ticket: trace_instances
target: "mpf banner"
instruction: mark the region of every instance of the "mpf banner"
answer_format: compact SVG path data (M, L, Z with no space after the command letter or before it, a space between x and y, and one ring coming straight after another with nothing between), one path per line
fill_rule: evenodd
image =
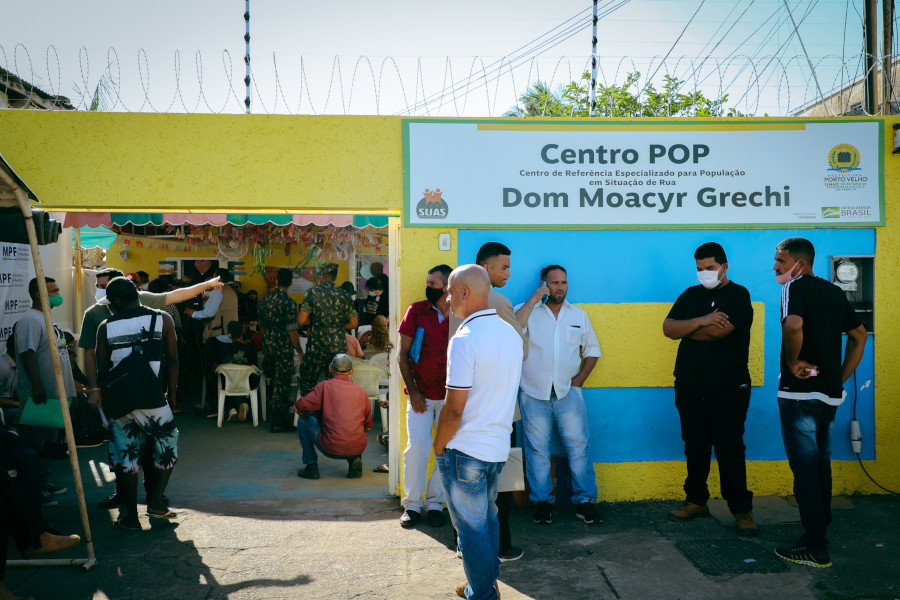
M6 340L11 334L14 326L24 312L31 308L31 303L28 293L28 283L34 276L34 269L29 245L0 242L0 306L4 309L0 313L0 354L4 354Z
M646 121L616 122L444 121L408 119L403 121L406 225L414 226L592 227L601 226L668 228L720 226L884 226L883 125L880 121Z

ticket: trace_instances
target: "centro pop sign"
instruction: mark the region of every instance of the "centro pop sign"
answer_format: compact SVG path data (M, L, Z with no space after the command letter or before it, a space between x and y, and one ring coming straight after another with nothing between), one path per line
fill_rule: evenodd
M416 214L421 219L446 219L449 212L448 204L442 198L443 192L439 189L426 189L423 196L416 206Z

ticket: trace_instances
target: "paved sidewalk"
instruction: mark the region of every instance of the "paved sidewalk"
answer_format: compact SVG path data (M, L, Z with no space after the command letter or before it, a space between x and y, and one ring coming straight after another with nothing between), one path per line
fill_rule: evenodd
M169 495L179 515L175 528L149 530L131 534L110 527L116 512L97 509L95 505L111 488L103 489L102 448L80 452L98 564L87 573L75 567L8 568L5 584L15 593L43 600L359 599L452 599L455 585L464 580L461 563L451 548L451 527L404 530L399 527L399 501L384 495L383 481L370 472L380 451L374 449L363 480L348 489L344 465L323 462L323 480L310 482L296 478L298 445L294 436L233 428L214 429L201 422L184 422L181 460L173 477ZM530 510L512 511L513 542L525 548L525 558L500 566L502 599L682 599L686 600L784 598L793 600L845 598L900 599L900 498L885 496L836 497L834 523L831 530L833 568L820 570L786 564L773 556L773 547L794 542L801 530L789 501L779 498L757 498L756 514L762 525L759 539L739 539L718 505L711 505L715 516L684 524L668 522L666 515L676 502L641 502L598 505L604 522L590 527L575 519L571 508L555 511L552 526L532 525ZM64 532L80 531L73 492L60 496L60 507L45 510L51 524ZM54 480L72 488L66 462L56 462ZM85 556L84 545L65 556Z

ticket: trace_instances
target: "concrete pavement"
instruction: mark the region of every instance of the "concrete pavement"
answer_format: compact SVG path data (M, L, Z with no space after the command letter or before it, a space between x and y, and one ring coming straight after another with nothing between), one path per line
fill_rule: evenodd
M400 529L398 499L385 496L385 476L371 472L376 463L386 461L382 448L370 443L362 480L345 480L346 463L320 459L321 481L298 480L299 447L295 436L255 430L244 424L228 424L220 430L200 417L181 417L180 459L168 492L178 516L176 527L150 530L144 517L145 532L131 534L111 528L116 511L99 510L95 504L112 490L104 470L105 448L79 451L98 563L90 572L72 567L8 568L5 584L15 593L45 600L347 599L451 599L455 585L464 580L461 563L451 548L453 537L451 527ZM550 526L533 526L529 509L512 511L513 542L526 550L523 559L500 566L502 599L754 599L779 596L794 600L843 598L878 599L900 598L900 499L890 496L836 497L834 523L830 531L834 568L821 570L786 564L771 554L775 546L793 543L801 532L793 506L783 498L758 498L754 512L761 523L760 538L739 540L720 503L711 505L715 516L684 524L668 522L665 515L677 502L657 501L598 505L604 523L588 526L574 518L572 509L557 510ZM60 507L45 510L52 526L64 532L80 532L71 477L64 460L55 464L54 480L71 490L60 498ZM84 545L65 556L85 556Z

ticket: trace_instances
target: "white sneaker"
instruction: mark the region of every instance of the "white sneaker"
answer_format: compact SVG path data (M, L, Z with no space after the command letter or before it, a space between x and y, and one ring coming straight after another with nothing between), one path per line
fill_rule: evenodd
M238 413L237 410L232 408L229 412L228 415L228 422L233 422L237 421L238 417Z

